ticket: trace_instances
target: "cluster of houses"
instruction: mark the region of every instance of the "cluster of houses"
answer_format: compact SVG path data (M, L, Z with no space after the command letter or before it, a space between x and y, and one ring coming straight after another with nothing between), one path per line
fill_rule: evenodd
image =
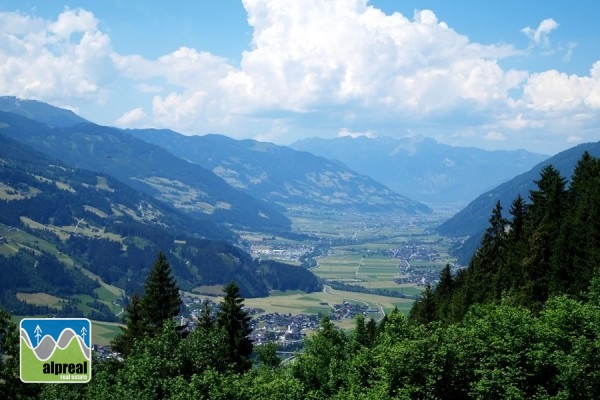
M391 251L391 257L400 259L398 267L400 276L393 280L399 284L411 283L422 286L429 284L435 284L439 278L440 266L447 262L447 256L436 250L437 246L449 248L459 239L453 238L441 238L436 242L432 243L418 240L412 240L408 243L402 245ZM454 269L460 267L453 265ZM419 264L419 268L414 266Z
M250 336L256 346L269 342L277 342L281 349L292 350L302 347L303 341L310 331L316 331L319 327L323 314L303 314L279 313L275 312L265 313L264 309L245 307L244 311L251 317L250 325L253 330ZM219 305L208 298L203 298L182 295L182 300L187 312L177 317L180 326L184 326L189 330L196 329L205 302L207 303L212 317L216 317L219 310ZM347 301L341 304L323 304L331 307L331 312L329 316L331 320L351 319L360 314L365 315L378 312L378 310L371 310L367 305L354 304ZM112 351L111 346L94 345L93 349L98 359L113 359L122 360L122 356Z
M122 362L124 361L123 356L119 353L113 351L110 345L103 345L93 344L92 349L97 359L104 360L108 360L113 359Z
M294 315L290 314L270 313L258 314L253 320L252 318L253 332L251 337L257 345L276 340L281 346L286 347L292 344L302 341L308 331L317 329L322 315L318 314L300 314Z
M354 304L346 301L342 304L334 304L330 317L331 320L352 319L361 314L366 316L371 313L376 313L380 312L377 309L373 310L368 307L369 306Z

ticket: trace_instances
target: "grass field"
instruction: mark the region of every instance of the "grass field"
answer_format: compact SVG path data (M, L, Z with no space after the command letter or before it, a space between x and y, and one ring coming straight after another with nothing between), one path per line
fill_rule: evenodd
M46 305L51 307L58 308L62 307L60 301L64 299L45 293L39 292L37 293L17 293L16 296L18 299L27 303L35 305Z
M346 254L319 258L317 267L310 270L324 280L337 280L349 284L363 287L369 289L385 289L411 295L418 294L422 291L411 284L406 284L400 285L394 282L394 278L400 277L398 266L399 261L384 255L375 254L364 256L362 252L361 254Z
M396 307L403 312L408 312L412 304L412 300L354 292L336 290L326 287L324 291L311 293L302 293L292 292L288 294L280 292L265 298L254 298L245 300L245 305L249 307L261 308L268 312L288 313L297 314L312 314L316 313L329 314L332 304L340 304L345 301L364 304L373 309L383 309L384 312L388 313ZM379 319L383 315L378 315Z
M115 336L121 332L120 325L121 324L96 321L92 321L92 343L100 345L108 345Z

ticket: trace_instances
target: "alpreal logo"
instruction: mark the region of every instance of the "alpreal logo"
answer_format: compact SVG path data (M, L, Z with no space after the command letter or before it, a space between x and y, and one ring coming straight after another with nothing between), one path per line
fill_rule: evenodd
M90 320L83 318L24 318L20 324L20 380L27 383L85 383L91 380L91 324Z

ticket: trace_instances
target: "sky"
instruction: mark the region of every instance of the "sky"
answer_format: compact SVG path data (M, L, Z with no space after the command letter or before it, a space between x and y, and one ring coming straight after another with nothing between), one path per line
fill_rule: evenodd
M469 0L226 0L215 1L97 0L50 1L0 0L0 94L38 100L69 109L94 123L125 128L168 128L187 135L219 133L238 139L248 138L285 145L307 137L371 136L426 136L447 144L488 149L523 149L550 155L582 143L600 140L600 2L542 0L473 1Z

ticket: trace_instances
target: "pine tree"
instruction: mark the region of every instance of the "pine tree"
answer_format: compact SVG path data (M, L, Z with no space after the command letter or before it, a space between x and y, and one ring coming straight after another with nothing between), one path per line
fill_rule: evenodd
M419 298L414 303L410 311L409 315L409 319L415 322L420 323L424 325L436 320L436 314L437 308L435 300L434 292L432 289L430 284L427 284L424 291L421 294Z
M450 265L447 263L440 273L438 283L436 286L434 295L437 315L437 320L444 321L448 321L449 315L450 301L453 293L454 283L451 272Z
M577 296L585 292L594 274L595 268L600 265L600 159L592 157L589 153L585 152L576 166L571 181L567 198L568 205L560 229L560 233L554 250L552 262L552 275L551 279L553 292L566 292Z
M112 346L114 350L126 356L130 354L136 341L142 339L146 333L146 329L142 313L142 298L135 292L125 310L126 315L125 320L126 327L121 329L121 333L116 336L112 342Z
M560 224L565 212L567 195L565 180L551 164L543 168L540 178L536 183L539 189L530 191L530 198L531 202L524 228L528 240L527 247L527 256L522 262L525 285L522 289L521 300L526 305L538 310L543 302L547 300L549 293L551 270L551 259L554 246L559 233Z
M201 311L200 316L198 319L198 327L206 329L211 329L213 328L215 324L215 320L214 318L211 314L211 310L207 299L203 302L203 306Z
M166 257L163 252L159 253L146 281L144 288L144 295L142 299L142 316L148 333L153 336L157 333L164 322L178 315L182 303L177 285Z
M236 372L243 373L250 369L252 365L250 359L253 349L253 344L249 336L252 331L249 322L251 318L247 314L243 309L243 303L244 299L240 297L239 288L233 281L227 285L223 289L225 296L220 305L220 310L217 317L217 326L224 331L226 337L225 348L226 357Z

